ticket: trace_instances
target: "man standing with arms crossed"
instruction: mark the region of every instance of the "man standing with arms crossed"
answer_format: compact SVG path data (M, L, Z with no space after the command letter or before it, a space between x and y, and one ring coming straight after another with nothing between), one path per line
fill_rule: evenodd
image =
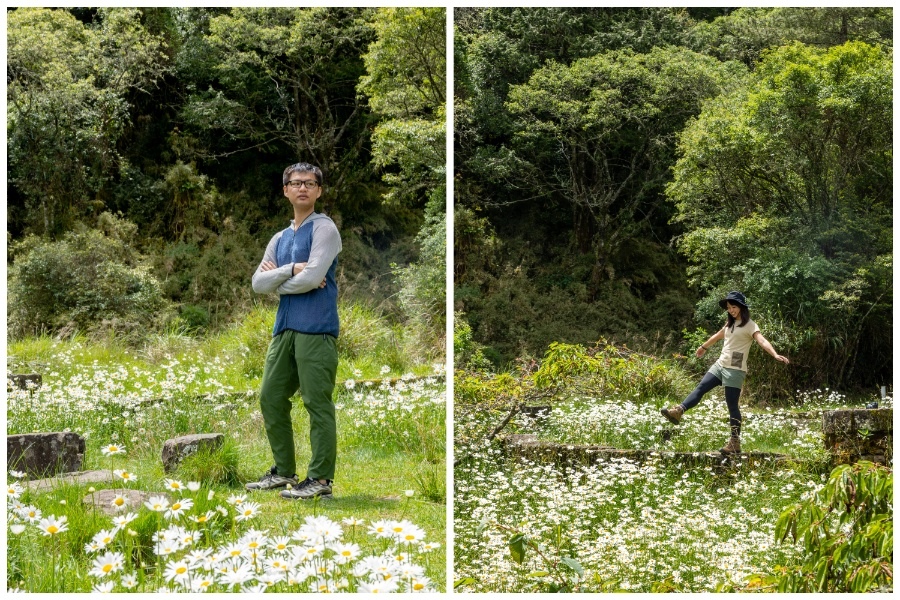
M305 163L290 165L283 173L283 193L293 207L294 217L289 227L273 236L266 249L262 262L252 278L252 289L258 293L278 293L280 297L273 334L266 356L260 395L260 406L275 464L259 481L246 484L247 490L268 490L291 486L279 495L288 499L331 498L337 448L335 410L332 398L335 382L338 359L336 344L339 328L335 274L338 254L343 248L337 228L330 218L314 211L315 203L322 193L323 174L318 167ZM291 420L292 396L298 389L310 418L311 459L305 480L298 482Z

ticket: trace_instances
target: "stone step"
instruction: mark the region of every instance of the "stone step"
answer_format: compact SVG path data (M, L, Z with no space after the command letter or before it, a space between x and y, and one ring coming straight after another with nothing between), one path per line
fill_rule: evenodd
M625 459L642 464L650 460L657 460L666 464L674 464L690 468L705 467L716 469L747 468L790 461L791 457L782 454L758 452L746 452L733 456L726 456L717 451L713 452L677 452L648 449L618 449L606 446L561 444L540 440L536 435L524 434L506 435L502 442L507 455L517 456L540 462L551 463L563 466L588 465L610 460Z

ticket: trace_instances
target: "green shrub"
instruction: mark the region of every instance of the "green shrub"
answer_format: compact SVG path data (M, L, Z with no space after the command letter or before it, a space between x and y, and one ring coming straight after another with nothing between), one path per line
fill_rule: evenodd
M680 397L689 384L681 369L672 368L661 360L609 344L602 340L593 348L556 343L551 344L535 376L535 384L541 389L560 385L580 387L596 394L625 393L643 398L652 397Z
M454 359L455 367L459 369L468 369L480 371L489 371L492 366L490 362L484 355L484 347L473 339L471 326L467 322L463 313L457 312L454 319Z
M100 224L104 231L83 228L68 233L59 241L50 241L31 236L14 246L15 261L9 272L9 298L8 313L9 331L15 338L44 331L61 332L85 331L98 332L109 330L131 337L141 337L145 332L160 328L172 316L171 305L164 299L159 281L149 272L142 257L128 242L134 234L135 225L104 212Z
M892 588L893 526L893 478L891 469L862 461L853 465L840 465L833 470L827 484L812 498L789 507L782 513L776 526L775 537L779 543L802 543L804 550L798 564L777 568L774 575L757 575L750 578L748 587L752 589L772 589L781 592L866 592Z

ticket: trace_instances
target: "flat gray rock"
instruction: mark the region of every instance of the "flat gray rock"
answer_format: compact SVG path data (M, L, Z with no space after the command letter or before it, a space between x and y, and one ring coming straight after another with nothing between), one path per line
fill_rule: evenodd
M132 511L135 512L152 496L159 496L159 493L150 494L150 493L138 490L124 489L104 489L92 493L85 496L83 500L84 504L110 516L114 516ZM119 507L115 506L113 502L120 494L126 501L125 506Z
M64 473L53 477L29 481L25 485L33 491L40 492L47 492L65 485L82 485L98 483L109 483L115 480L114 475L108 470L93 470L89 471L84 471Z

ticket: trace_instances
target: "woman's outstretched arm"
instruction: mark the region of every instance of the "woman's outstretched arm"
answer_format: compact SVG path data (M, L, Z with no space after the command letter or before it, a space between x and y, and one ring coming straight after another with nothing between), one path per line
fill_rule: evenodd
M763 336L761 332L756 332L753 337L756 341L763 349L777 360L786 364L790 363L787 357L778 354L770 342Z
M712 344L724 338L725 327L724 327L708 338L706 342L699 347L696 352L696 357L702 357Z

